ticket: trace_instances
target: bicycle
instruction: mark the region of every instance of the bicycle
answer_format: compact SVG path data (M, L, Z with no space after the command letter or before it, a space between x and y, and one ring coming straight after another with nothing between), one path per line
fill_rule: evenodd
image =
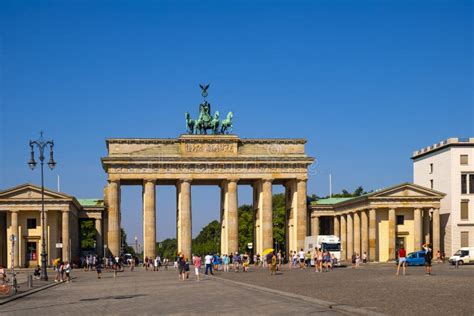
M16 278L13 278L13 282L8 279L4 277L3 276L3 280L0 281L0 296L14 295L17 291L17 287Z

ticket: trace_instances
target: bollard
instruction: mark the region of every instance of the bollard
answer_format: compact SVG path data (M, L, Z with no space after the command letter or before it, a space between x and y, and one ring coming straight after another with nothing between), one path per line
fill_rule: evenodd
M27 287L29 288L33 288L33 276L30 274L28 274L27 277Z

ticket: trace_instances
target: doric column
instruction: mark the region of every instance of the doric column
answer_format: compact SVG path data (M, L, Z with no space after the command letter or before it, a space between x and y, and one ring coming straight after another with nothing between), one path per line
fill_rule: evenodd
M360 213L356 211L356 212L353 213L354 219L354 252L359 253L357 254L361 255L361 240L360 221Z
M144 257L152 258L156 258L156 199L155 180L144 180L143 185L143 222L144 232L143 253Z
M263 195L262 188L262 183L259 179L253 183L253 208L254 240L254 244L253 246L255 254L261 254L263 251L263 244L262 240L263 236L262 230L263 226L262 209L262 204L263 200L262 195Z
M238 186L237 179L224 180L221 186L221 204L223 205L222 209L221 238L221 254L228 254L238 252Z
M431 243L431 224L430 213L430 209L424 209L423 212L423 225L424 239L424 243Z
M333 223L334 231L334 235L338 237L340 237L340 217L336 215L336 216L333 217L334 225Z
M98 219L95 219L96 240L96 251L97 255L101 257L104 255L103 242L103 238L102 219L100 218L96 218Z
M352 213L348 213L347 216L347 259L348 259L352 258L353 252L354 254L353 237L354 226L353 223L353 215Z
M65 261L70 261L70 246L69 241L70 237L69 228L69 210L63 210L62 213L62 259Z
M108 209L108 248L113 256L119 256L120 254L121 241L120 220L120 181L110 181L107 189Z
M393 261L396 257L395 252L396 230L396 211L394 208L390 208L388 212L389 226L389 236L388 240L389 244L388 250L389 248L389 261Z
M262 179L262 192L263 190L262 201L262 242L263 250L270 248L273 248L273 221L272 198L272 180L266 179Z
M297 216L295 221L297 233L297 249L304 249L305 238L307 235L307 179L297 179L297 210L296 214Z
M440 209L438 208L434 208L433 211L433 218L432 222L433 228L432 234L433 232L433 243L432 247L434 256L436 256L437 252L440 251Z
M361 236L362 240L361 245L361 254L366 253L368 256L369 248L369 226L368 215L366 210L362 210L364 211L361 211Z
M374 209L370 209L369 212L369 255L370 261L377 261L376 250L377 245L376 240L377 242L376 234L377 230L376 223L377 225L376 214L376 210Z
M187 258L191 258L192 225L191 200L191 181L188 179L178 180L177 199L178 199L177 220L177 247L178 252L183 254Z
M341 250L342 248L341 255L341 260L346 260L347 256L347 222L346 224L347 218L345 214L344 214L340 216L340 221L341 225L340 230L340 234Z
M422 212L419 208L415 208L417 209L414 209L414 251L417 251L421 249L422 243L422 234L423 230L422 225Z
M19 239L18 220L18 211L15 210L10 212L11 218L11 234L15 235L16 239L15 245L14 248L14 266L17 267L19 266L19 243L20 237ZM11 243L10 238L10 236L7 236L7 240ZM8 265L10 265L10 262L8 262Z
M314 236L318 236L319 234L319 224L320 226L319 216L315 214L317 212L315 211L311 212L313 213L311 217L311 235Z

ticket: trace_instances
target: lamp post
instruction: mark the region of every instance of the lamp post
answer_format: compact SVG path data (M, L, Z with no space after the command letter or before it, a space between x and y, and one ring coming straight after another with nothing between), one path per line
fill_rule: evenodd
M135 234L134 238L135 244L135 250L137 256L138 254L138 238Z
M41 132L39 140L33 141L30 140L30 144L31 154L28 164L32 171L36 167L37 163L35 160L35 145L39 152L39 157L41 168L41 235L41 240L42 238L41 247L41 275L40 279L43 281L48 281L47 268L46 270L47 262L47 257L45 237L46 235L45 221L44 198L44 161L45 159L44 152L49 146L50 152L50 158L47 163L51 171L57 165L53 157L53 153L54 141L47 141L43 139L43 132Z

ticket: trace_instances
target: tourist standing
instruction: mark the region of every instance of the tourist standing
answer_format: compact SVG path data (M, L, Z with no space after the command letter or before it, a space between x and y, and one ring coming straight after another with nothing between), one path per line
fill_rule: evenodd
M247 252L246 251L242 257L242 260L243 272L247 272L248 271L249 261L249 256Z
M229 272L229 264L230 260L228 255L226 253L223 257L224 272Z
M303 269L305 262L305 253L302 248L301 248L298 254L300 266L300 269Z
M360 257L359 253L356 253L356 268L359 268L360 266Z
M366 264L367 262L367 252L366 254L365 250L362 256L362 260L363 264Z
M396 274L398 277L400 268L401 266L403 270L403 275L407 274L406 273L406 268L407 264L406 259L406 251L404 248L404 246L401 246L398 252L399 261Z
M179 280L185 281L186 269L186 261L184 257L185 256L180 256L178 260L178 266Z
M429 244L424 244L423 247L425 251L425 269L426 275L430 276L432 272L432 259L433 257L432 250Z

